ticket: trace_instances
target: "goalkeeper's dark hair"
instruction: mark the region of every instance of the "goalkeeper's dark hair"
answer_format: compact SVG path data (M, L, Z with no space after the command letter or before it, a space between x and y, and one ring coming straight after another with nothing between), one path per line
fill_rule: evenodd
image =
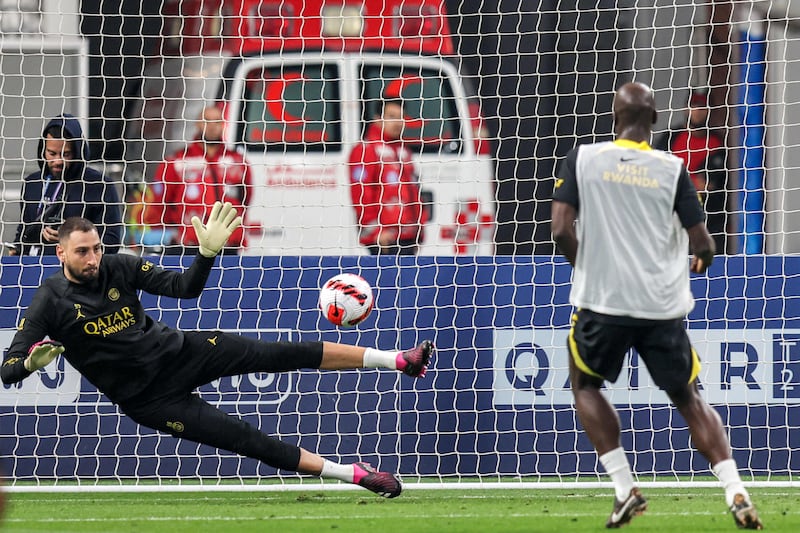
M60 226L58 232L58 240L61 242L68 238L74 231L85 232L97 231L96 225L89 220L82 217L68 217Z

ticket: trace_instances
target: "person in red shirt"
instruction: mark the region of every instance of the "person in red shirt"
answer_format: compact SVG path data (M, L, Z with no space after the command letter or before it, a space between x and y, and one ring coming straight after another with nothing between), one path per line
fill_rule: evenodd
M379 115L367 131L364 141L356 145L351 152L349 160L349 169L352 199L359 228L359 242L367 248L370 254L415 255L424 237L424 225L428 219L428 215L422 204L418 179L409 151L404 147L401 139L404 125L402 101L398 99L385 99L382 103Z
M687 121L687 125L674 128L658 139L654 147L661 150L668 151L682 159L703 202L707 216L706 225L715 241L717 253L726 253L727 246L728 200L726 159L727 155L724 139L708 125L709 111L707 95L701 92L693 92L690 98Z
M222 110L216 106L209 106L204 109L198 122L198 135L195 141L163 162L156 171L154 179L150 185L151 192L142 212L142 222L148 229L150 235L157 234L166 254L192 254L197 250L198 242L191 220L194 215L203 220L207 218L215 202L230 202L236 209L239 215L245 218L245 211L251 197L251 182L249 166L242 155L237 151L226 148L223 138L224 124ZM241 226L234 231L225 250L229 253L238 253L247 246L245 231Z

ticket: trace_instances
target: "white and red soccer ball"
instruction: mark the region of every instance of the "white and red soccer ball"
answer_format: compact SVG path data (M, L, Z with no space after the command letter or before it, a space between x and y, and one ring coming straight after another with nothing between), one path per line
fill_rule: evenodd
M325 282L320 291L318 305L324 316L334 325L345 328L353 327L367 318L373 308L374 300L371 286L365 279L358 275L349 273L343 273L334 276Z

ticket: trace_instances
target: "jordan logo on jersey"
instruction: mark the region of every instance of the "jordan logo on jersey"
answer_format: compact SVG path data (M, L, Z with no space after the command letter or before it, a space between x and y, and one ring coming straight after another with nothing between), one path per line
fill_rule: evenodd
M81 310L81 304L74 304L74 307L77 313L75 319L78 320L85 317Z

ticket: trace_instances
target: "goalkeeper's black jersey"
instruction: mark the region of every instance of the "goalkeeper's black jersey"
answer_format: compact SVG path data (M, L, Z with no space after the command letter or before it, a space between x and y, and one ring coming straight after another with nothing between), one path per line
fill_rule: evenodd
M167 271L144 258L121 254L102 256L98 279L91 283L79 284L70 282L61 271L47 278L35 294L19 325L11 345L6 353L0 373L4 383L14 383L30 375L22 364L31 346L47 336L65 346L64 356L69 363L115 403L131 398L147 386L159 372L165 360L179 354L184 340L183 333L147 316L139 299L138 291L178 298L194 298L201 294L215 260L198 255L191 267L184 272Z

